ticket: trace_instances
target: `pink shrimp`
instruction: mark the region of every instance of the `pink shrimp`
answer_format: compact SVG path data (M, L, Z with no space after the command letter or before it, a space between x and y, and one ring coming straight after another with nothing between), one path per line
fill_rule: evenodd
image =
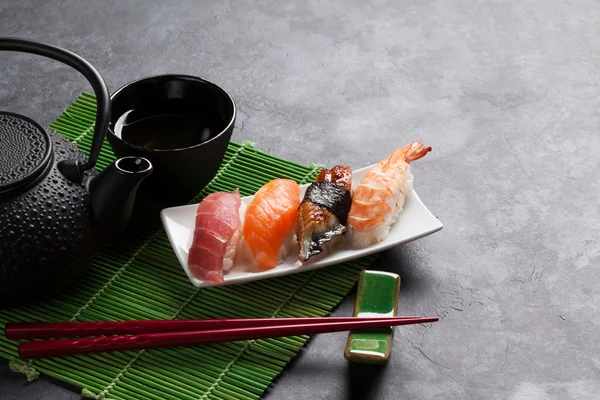
M352 196L352 205L349 213L348 220L352 233L352 242L359 246L365 246L385 239L391 226L396 220L398 215L403 209L406 196L412 189L413 178L410 169L409 163L421 158L431 151L431 147L424 147L422 143L414 142L402 148L396 150L385 159L379 162L370 169L354 190Z

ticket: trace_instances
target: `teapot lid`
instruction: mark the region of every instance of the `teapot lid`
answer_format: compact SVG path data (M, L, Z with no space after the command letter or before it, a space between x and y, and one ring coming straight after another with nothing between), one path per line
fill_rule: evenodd
M51 159L51 142L48 134L39 124L28 118L14 113L0 112L0 154L3 154L0 158L0 193L12 191L32 181L44 171Z

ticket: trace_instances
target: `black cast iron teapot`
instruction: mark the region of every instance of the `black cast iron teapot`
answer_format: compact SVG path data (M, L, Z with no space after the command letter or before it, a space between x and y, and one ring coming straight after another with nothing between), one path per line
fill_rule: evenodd
M131 215L137 189L142 180L152 172L152 165L148 160L138 157L122 157L99 174L94 168L109 124L110 101L108 88L97 70L85 60L72 52L50 45L20 39L0 38L0 51L16 51L45 56L69 65L82 73L92 86L97 98L96 120L89 159L72 143L56 133L44 129L31 119L14 113L0 112L0 306L57 293L61 290L84 270L97 249L110 243L123 232Z

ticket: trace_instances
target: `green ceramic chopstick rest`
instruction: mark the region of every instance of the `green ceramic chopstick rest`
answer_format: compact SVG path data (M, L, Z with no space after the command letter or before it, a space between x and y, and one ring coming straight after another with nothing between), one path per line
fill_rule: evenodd
M362 272L359 279L354 311L354 317L388 317L397 316L397 306L401 280L399 275L392 273L380 271L367 270ZM394 326L382 329L373 329L358 331L350 331L344 355L347 360L355 362L374 364L387 364L392 346Z

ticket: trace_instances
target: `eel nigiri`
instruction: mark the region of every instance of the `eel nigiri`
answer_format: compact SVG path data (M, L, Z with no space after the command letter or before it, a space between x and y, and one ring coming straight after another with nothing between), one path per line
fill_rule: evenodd
M352 172L351 167L336 165L331 170L323 169L311 185L307 189L298 211L296 227L296 235L300 247L299 260L306 263L311 257L330 251L344 236L347 229L347 219L351 204Z
M199 204L197 208L193 241L189 251L188 260L189 268L193 276L199 279L217 283L223 283L223 272L228 270L232 267L235 254L241 237L242 223L245 206L242 202L239 190L235 189L232 193L218 192L210 194Z
M257 192L246 210L243 228L243 239L259 269L264 270L272 269L285 259L292 243L293 229L296 219L298 207L300 203L300 188L295 181L287 179L274 179L266 184Z
M413 178L410 168L409 163L425 156L431 149L418 142L413 142L402 148L396 150L383 160L379 162L370 169L357 186L353 193L352 205L347 219L351 229L353 245L365 246L385 239L391 226L396 220L398 215L403 209L406 196L412 190Z

